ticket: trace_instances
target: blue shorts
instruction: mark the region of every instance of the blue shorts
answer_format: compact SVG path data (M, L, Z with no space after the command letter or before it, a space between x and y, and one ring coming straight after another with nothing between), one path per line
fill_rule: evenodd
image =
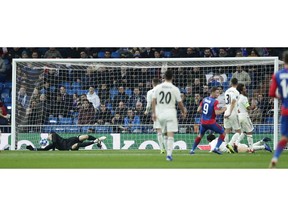
M284 136L288 137L288 116L282 116L281 119L281 135Z
M215 123L213 124L201 124L200 127L200 134L203 135L204 135L207 130L211 130L219 134L223 134L224 132L224 128L219 125L220 124Z

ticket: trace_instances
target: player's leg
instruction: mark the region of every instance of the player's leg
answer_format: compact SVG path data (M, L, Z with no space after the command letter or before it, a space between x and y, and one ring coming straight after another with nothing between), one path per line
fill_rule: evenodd
M167 154L166 158L168 161L172 161L173 160L172 157L173 150L174 138L174 132L167 132Z
M207 130L206 126L201 124L200 127L199 133L197 137L195 138L192 148L190 152L190 154L195 154L195 151L198 145L201 141L202 138Z
M227 145L229 142L229 134L230 134L232 130L232 126L229 119L225 118L224 119L224 126L225 132L226 136L225 134L225 138L224 140Z
M165 153L164 142L164 140L161 128L157 128L157 137L160 149L160 153L163 154Z
M220 146L223 142L225 138L225 134L226 136L224 128L222 128L219 124L215 123L216 124L211 125L209 129L210 129L215 132L221 135L219 137L217 143L215 147L212 151L213 152L218 154L222 154L220 150L219 151Z
M280 156L287 144L288 140L288 116L282 116L281 119L281 132L282 136L280 140L277 145L277 147L274 153L274 155L270 163L270 168L275 168L277 163Z

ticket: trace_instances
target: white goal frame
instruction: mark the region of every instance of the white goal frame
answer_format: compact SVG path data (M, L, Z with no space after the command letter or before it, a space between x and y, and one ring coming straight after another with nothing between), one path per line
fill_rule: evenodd
M16 70L17 70L16 66L18 62L26 63L33 62L45 63L46 62L53 62L58 63L56 62L69 63L91 63L95 62L99 63L103 62L104 63L134 63L138 62L140 63L149 62L153 63L154 62L162 63L162 67L167 67L168 62L201 62L205 63L210 62L215 64L213 66L227 66L226 64L222 65L221 62L226 62L226 63L235 61L242 62L243 60L243 64L246 65L245 63L250 62L257 65L257 62L266 61L270 61L274 63L274 73L278 72L279 65L279 61L278 57L228 57L226 58L171 58L149 59L112 59L114 58L108 59L13 59L12 66L12 103L11 136L11 150L15 150L16 143L16 100L17 96L16 87ZM274 114L274 134L273 145L275 151L278 141L278 116L279 118L278 111L279 107L278 99L274 99L274 110L278 110ZM220 62L220 64L216 64L216 62ZM209 64L205 66L211 66ZM203 68L205 65L203 63Z

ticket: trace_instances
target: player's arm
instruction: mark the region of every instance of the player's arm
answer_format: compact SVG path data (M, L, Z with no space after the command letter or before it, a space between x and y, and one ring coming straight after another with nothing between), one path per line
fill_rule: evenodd
M197 113L202 113L202 100L201 102L197 109Z
M269 96L272 97L277 98L276 91L277 91L277 87L278 87L275 75L274 73L272 77L272 82L270 86L269 92Z
M237 101L236 98L232 98L231 104L229 112L230 113L226 116L224 117L228 118L231 114L236 105Z
M182 101L179 101L178 104L179 108L181 111L183 117L185 118L187 114L187 110L184 105Z
M216 100L214 104L214 110L216 115L219 115L225 112L227 108L226 107L222 107L221 109L218 107L219 103L220 102Z
M152 100L151 93L150 94L148 90L147 94L147 98L146 96L147 100L146 109L144 113L146 115L151 109Z
M37 148L37 151L48 151L52 149L55 150L54 145L55 144L51 143L49 144L43 148Z

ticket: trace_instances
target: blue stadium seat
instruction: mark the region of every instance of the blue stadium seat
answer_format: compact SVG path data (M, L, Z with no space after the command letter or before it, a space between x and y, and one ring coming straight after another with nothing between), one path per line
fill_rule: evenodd
M5 99L4 97L4 102L5 104L9 103L13 102L12 101L11 97L6 97Z
M63 127L53 127L55 128L50 128L57 133L64 133L65 132L65 128Z
M265 123L268 124L273 124L274 122L274 118L272 117L266 117L265 119Z
M125 89L125 94L129 96L129 97L132 96L132 90L128 88Z
M61 86L63 86L67 89L70 88L70 82L63 82L59 85Z
M228 89L229 87L229 82L224 82L222 83L223 89L224 91Z
M58 118L56 117L49 117L48 119L48 123L52 125L54 125L58 123Z
M171 52L169 51L164 51L164 57L166 58L170 58L171 56Z
M111 88L109 92L110 92L110 97L112 101L114 99L114 95L115 97L118 93L118 92L117 88L113 87L114 88Z
M73 118L73 125L78 125L78 118Z
M72 125L73 123L73 118L67 117L62 117L64 118L59 118L59 124L62 125Z
M72 94L76 93L76 89L72 89L68 88L67 87L66 92L68 95L74 95Z
M71 86L73 90L74 88L76 90L81 89L81 84L78 82L73 82Z
M71 127L72 126L69 126L65 127L65 132L70 133L80 133L81 128L79 126L75 126Z
M233 75L232 73L228 73L228 74L227 78L229 82L230 81Z
M12 82L5 82L4 84L5 88L9 88L12 89Z
M105 56L105 52L101 51L99 52L98 53L98 58L103 58Z
M3 92L5 93L1 93L1 98L4 99L10 97L10 95L11 94L7 93Z
M110 130L109 126L96 126L95 129L97 133L109 133L110 131Z
M263 134L267 133L271 133L273 128L273 125L272 127L268 125L259 125L256 127L256 131L259 133Z
M118 52L112 52L111 55L112 58L120 58L120 53Z
M81 130L83 134L84 133L88 133L88 130L91 129L95 130L95 126L82 126Z
M11 93L11 89L6 87L2 89L2 93L6 93L10 94Z
M50 126L44 125L46 126L44 126L41 128L43 133L50 133L52 131L52 127Z
M88 92L88 90L83 90L79 89L75 92L77 92L77 96L78 94L79 96L83 94L87 94Z
M0 82L0 91L5 87L4 83Z

